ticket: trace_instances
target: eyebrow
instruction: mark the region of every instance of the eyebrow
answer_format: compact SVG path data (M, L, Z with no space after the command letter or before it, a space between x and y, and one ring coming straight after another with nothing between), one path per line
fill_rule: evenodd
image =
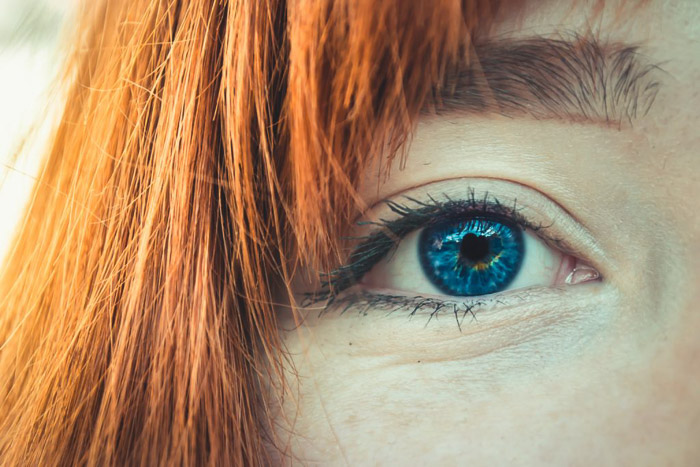
M640 52L638 47L622 44L602 44L595 40L577 37L570 40L535 37L521 40L491 40L475 46L468 66L458 65L447 71L444 79L439 87L434 88L426 106L428 113L462 112L482 114L495 113L507 116L529 115L538 119L556 118L572 121L585 121L620 125L646 115L652 106L660 86L661 67L648 61Z

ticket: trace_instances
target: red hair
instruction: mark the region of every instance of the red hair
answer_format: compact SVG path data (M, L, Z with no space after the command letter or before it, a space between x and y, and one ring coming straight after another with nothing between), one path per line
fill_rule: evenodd
M9 464L261 464L269 460L272 411L277 403L267 395L284 393L283 350L277 331L273 297L291 293L288 284L300 260L322 270L339 256L338 233L359 208L355 187L370 158L395 153L407 139L431 88L439 85L446 66L468 51L477 24L485 28L500 2L469 0L410 1L310 0L291 2L280 0L133 0L121 2L86 2L66 76L70 89L63 115L0 284L0 459ZM276 392L267 390L271 380L281 382Z

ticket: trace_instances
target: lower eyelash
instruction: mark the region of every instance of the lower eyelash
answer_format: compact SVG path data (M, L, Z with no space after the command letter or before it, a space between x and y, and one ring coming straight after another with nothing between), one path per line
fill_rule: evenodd
M395 295L362 291L341 294L330 299L318 315L334 312L342 314L349 312L356 312L363 316L367 316L369 312L385 311L387 315L397 312L407 311L409 319L419 315L428 315L426 327L433 318L437 318L439 314L448 313L453 315L460 332L465 319L469 317L475 322L478 310L487 305L500 302L497 298L481 299L445 300L429 297Z

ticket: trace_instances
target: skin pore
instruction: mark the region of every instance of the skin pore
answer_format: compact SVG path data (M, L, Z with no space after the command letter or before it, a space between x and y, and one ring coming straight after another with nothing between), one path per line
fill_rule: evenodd
M289 354L292 392L279 419L279 438L290 445L291 463L333 465L446 463L450 464L691 465L700 460L700 373L697 368L699 316L695 305L700 299L700 228L696 204L700 193L700 135L700 89L700 3L690 0L670 2L653 0L619 18L613 1L593 22L588 2L532 2L521 16L504 20L495 35L514 40L536 36L559 38L592 30L601 42L640 45L640 58L658 64L658 92L649 111L615 124L544 115L450 112L421 117L406 157L377 179L377 168L368 171L360 191L368 208L361 221L377 221L395 216L383 201L467 196L471 189L478 196L514 200L530 220L559 241L546 247L563 249L599 272L601 279L574 285L546 282L529 288L504 292L498 300L486 300L467 314L421 309L411 316L411 307L368 301L361 292L380 287L400 296L432 295L410 248L401 248L345 295L343 305L325 310L317 304L302 310L303 322L297 327L287 310L280 311L284 341Z

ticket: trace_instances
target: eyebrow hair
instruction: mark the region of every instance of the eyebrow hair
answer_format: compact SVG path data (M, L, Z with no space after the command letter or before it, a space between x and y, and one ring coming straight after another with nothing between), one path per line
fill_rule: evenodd
M556 118L574 121L588 121L619 125L647 114L655 99L660 86L659 75L661 71L659 66L648 62L637 47L623 44L601 44L595 40L575 36L572 40L543 38L539 37L520 40L491 40L475 46L468 66L458 65L447 71L443 83L434 89L427 102L426 111L440 114L445 112L498 113L506 116L529 115L537 119Z

